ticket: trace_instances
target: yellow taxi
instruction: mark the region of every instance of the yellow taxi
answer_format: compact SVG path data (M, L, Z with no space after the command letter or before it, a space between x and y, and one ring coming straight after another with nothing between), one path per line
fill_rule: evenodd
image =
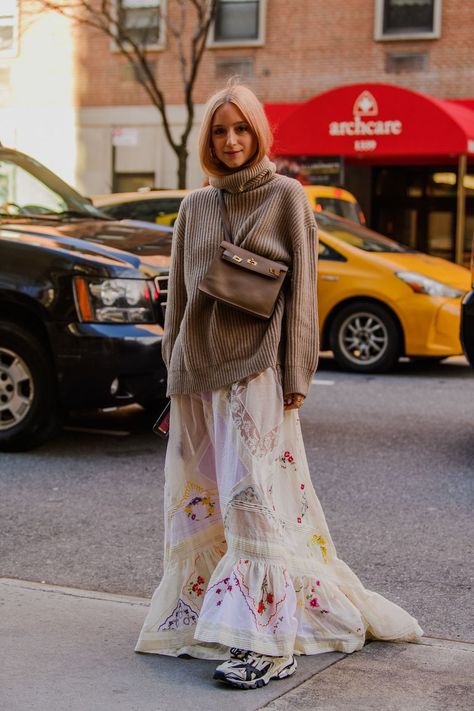
M470 274L468 270L449 261L417 252L362 226L329 213L321 212L315 214L319 227L319 312L322 349L332 350L337 363L345 369L365 373L386 371L393 367L400 356L431 358L438 360L462 353L460 338L460 318L462 297L470 289Z
M164 225L173 226L176 219L181 201L190 190L148 190L143 191L116 193L92 196L93 204L107 214L115 219L129 219L155 223Z
M366 221L363 211L353 194L347 190L339 187L319 185L303 185L304 189L313 210L317 213L325 210L360 224L365 225Z

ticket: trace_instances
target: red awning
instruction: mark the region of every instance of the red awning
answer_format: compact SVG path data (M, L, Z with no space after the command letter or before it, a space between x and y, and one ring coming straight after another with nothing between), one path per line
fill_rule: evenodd
M474 110L470 109L469 100L463 102L442 100L397 86L378 83L343 86L323 93L302 104L270 104L265 107L276 134L273 149L274 155L342 156L370 161L382 158L415 158L452 157L465 153L474 155Z

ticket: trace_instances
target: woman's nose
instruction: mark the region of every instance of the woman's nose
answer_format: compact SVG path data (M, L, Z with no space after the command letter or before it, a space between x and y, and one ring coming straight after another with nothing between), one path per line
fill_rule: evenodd
M229 145L233 145L236 141L236 135L233 130L229 130L227 133L226 140L226 144Z

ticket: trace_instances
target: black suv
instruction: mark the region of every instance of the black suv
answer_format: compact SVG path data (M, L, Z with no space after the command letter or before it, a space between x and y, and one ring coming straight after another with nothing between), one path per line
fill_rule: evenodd
M161 354L172 230L163 226L152 228L149 224L111 219L37 161L15 150L0 147L0 450L23 450L39 444L58 430L62 415L67 409L100 408L139 402L146 407L157 407L165 392L166 373Z

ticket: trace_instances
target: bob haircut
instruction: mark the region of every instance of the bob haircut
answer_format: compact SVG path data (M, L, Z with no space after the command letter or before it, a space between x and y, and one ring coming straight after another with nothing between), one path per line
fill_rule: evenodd
M199 134L199 157L202 168L207 176L222 176L233 172L214 156L212 148L212 120L217 109L224 104L232 103L240 110L255 136L257 141L257 150L246 166L252 165L261 160L268 152L272 143L272 135L269 124L262 105L256 96L248 87L230 81L227 87L213 95L206 104L205 111Z

